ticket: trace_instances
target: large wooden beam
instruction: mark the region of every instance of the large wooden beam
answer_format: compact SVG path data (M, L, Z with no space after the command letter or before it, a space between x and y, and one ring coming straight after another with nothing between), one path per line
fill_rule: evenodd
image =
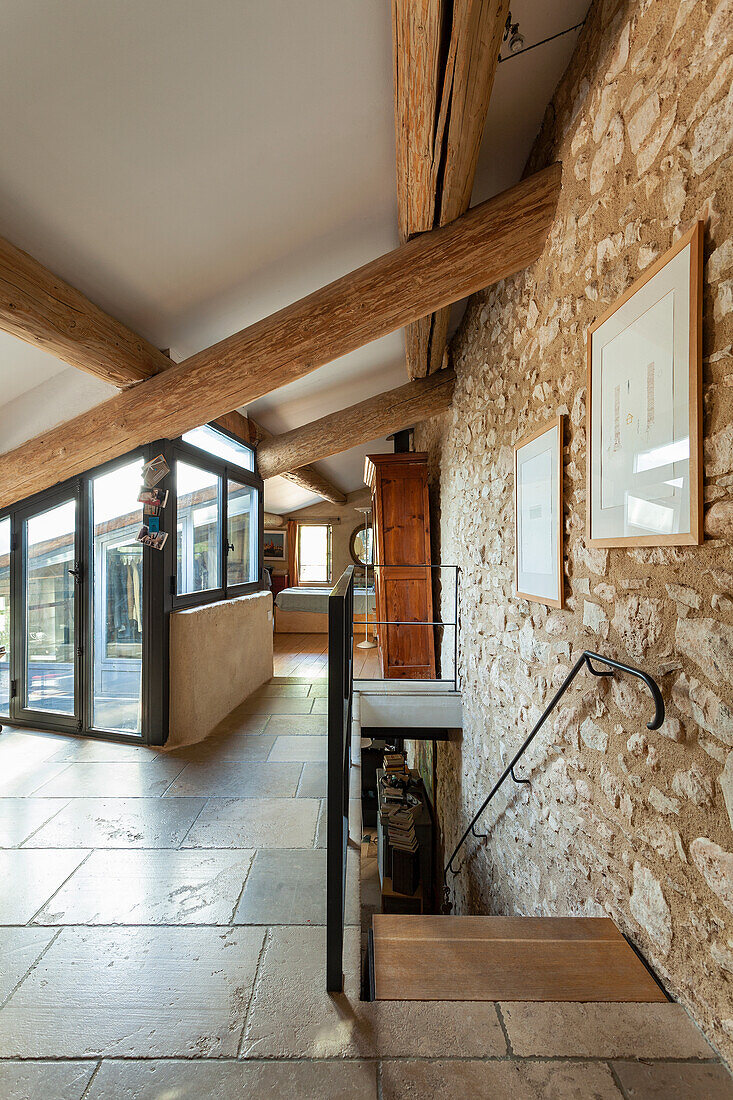
M446 370L433 377L417 380L354 405L261 443L258 448L258 467L263 477L269 477L297 467L309 457L317 461L423 421L446 410L450 406L456 377L452 370Z
M122 388L153 376L171 367L170 359L161 351L96 306L80 292L52 273L29 255L0 238L0 329L36 346L61 360Z
M342 492L313 466L306 464L297 469L277 471L282 476L300 487L333 503L345 503L346 495ZM235 410L216 419L214 423L230 432L237 438L250 445L255 446L274 437L257 422Z
M414 235L451 222L469 208L479 151L510 0L393 0L393 45L399 239L407 240ZM408 377L417 378L442 367L446 347L449 310L444 309L409 324L405 334Z
M561 167L556 163L470 211L450 225L425 233L291 305L65 423L5 454L0 461L0 508L159 437L175 437L193 427L253 401L343 355L524 268L540 256L552 221L560 189Z

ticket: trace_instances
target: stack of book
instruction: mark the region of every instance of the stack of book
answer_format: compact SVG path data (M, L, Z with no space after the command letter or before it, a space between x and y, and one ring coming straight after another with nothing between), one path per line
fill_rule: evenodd
M404 753L397 752L393 753L385 753L383 767L387 777L397 776L409 780L409 774L406 763L406 757Z
M412 808L401 807L389 810L388 837L392 855L392 885L396 892L411 895L415 892L419 883L419 862L417 854L419 845L415 830Z

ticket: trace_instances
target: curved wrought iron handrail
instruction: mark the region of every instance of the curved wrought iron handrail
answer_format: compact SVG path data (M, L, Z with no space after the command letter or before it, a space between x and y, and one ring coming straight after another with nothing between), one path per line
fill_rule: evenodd
M514 768L580 670L585 666L595 677L608 677L614 675L614 670L625 672L643 681L651 693L655 708L653 717L647 724L647 729L656 730L662 725L665 715L665 707L661 692L655 680L650 675L639 669L591 651L584 651L568 674L528 736L475 814L455 848L444 869L444 897L443 912L449 912L452 907L448 882L448 874L456 875L460 869L453 866L453 862L469 835L479 838L488 834L477 834L475 830L476 823L504 782L510 775L516 783L527 783L514 774ZM610 670L593 668L592 660L610 666Z

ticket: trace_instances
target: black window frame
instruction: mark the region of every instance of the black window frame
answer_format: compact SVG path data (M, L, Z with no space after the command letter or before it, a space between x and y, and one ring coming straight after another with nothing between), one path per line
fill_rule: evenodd
M169 701L169 633L171 612L263 590L264 495L262 479L257 473L229 463L183 441L158 439L0 510L0 520L10 518L10 648L8 666L11 692L7 714L0 703L0 723L120 742L161 746L167 741ZM167 506L161 510L160 529L169 535L162 551L143 546L142 732L138 735L93 726L94 657L92 632L94 624L93 585L94 554L92 485L96 478L139 459L149 460L162 452L171 471L160 484L171 492ZM22 715L24 645L22 524L25 515L51 507L73 493L77 499L77 545L83 565L82 585L77 586L76 607L79 652L75 664L78 718L43 712L33 712L33 718ZM220 587L205 592L176 595L177 508L175 463L178 458L211 471L220 477L221 512ZM227 510L227 483L229 479L258 490L256 581L231 586L226 580ZM216 431L247 447L236 436L211 423Z
M264 480L256 473L219 458L179 438L170 443L168 462L172 470L173 504L171 511L171 534L168 541L173 543L170 554L172 569L169 585L171 611L183 610L245 595L263 590ZM219 586L204 591L185 593L178 593L177 545L178 533L178 498L176 476L178 460L220 477L217 504L221 524L219 543ZM228 533L228 499L227 485L230 480L257 490L257 547L256 580L247 583L229 584L227 577ZM243 446L248 446L216 424L209 424L214 430Z

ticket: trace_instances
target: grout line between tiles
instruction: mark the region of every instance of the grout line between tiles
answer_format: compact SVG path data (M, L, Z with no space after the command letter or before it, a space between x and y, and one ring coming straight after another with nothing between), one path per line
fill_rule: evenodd
M250 1013L256 992L261 966L267 952L271 933L269 928L265 928L262 944L259 953L251 990L244 1016L243 1024L237 1048L237 1059L241 1058L246 1031L250 1016Z
M19 980L5 999L0 1004L0 1009L4 1008L21 985L25 980L33 971L41 961L47 952L60 936L63 929L59 928L51 938L35 960Z
M624 1100L628 1100L627 1094L610 1059L607 1063L608 1068L613 1080L619 1090L620 1093Z
M63 805L51 814L48 819L47 819L28 834L17 848L19 850L23 849L26 844L30 840L64 810L70 803L71 799L65 801L62 799L59 801L63 801Z
M509 1055L514 1056L513 1048L499 1002L494 1002L498 1020L506 1042Z
M79 1100L84 1100L89 1094L92 1085L96 1077L100 1070L102 1063L101 1058L97 1063L87 1084Z
M33 915L27 923L27 927L34 927L33 923L40 914L59 892L69 881L73 876L89 859L95 850L94 848L88 850L86 855L45 901ZM34 849L41 851L50 849ZM84 849L76 849L80 852ZM46 927L42 925L35 927Z
M211 800L211 796L199 796L203 798L203 803L190 825L181 839L176 850L184 850L183 846L185 842L201 815L208 806Z
M238 895L232 910L228 923L231 926L233 926L235 916L244 893L244 891L257 855L257 849L250 849L253 853L247 867L241 889Z

